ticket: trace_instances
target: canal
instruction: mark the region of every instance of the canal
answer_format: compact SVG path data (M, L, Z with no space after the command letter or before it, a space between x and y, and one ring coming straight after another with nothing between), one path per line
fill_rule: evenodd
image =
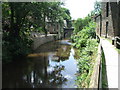
M3 64L3 81L3 88L75 88L77 87L75 83L75 81L77 78L76 73L77 75L77 65L75 53L76 53L75 49L71 46L72 43L68 40L58 40L56 41L47 43L42 45L34 51L34 53L29 54L26 60L20 60L13 63L10 63L4 66Z

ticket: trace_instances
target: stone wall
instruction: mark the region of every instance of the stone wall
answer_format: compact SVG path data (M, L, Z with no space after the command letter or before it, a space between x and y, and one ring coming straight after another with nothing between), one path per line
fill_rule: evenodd
M117 2L111 2L110 5L111 12L111 16L113 24L114 37L115 35L116 37L119 33L118 32L118 22L120 22L118 19L119 12L117 11L119 10Z
M102 88L100 87L99 87L100 81L100 73L101 59L101 44L99 44L98 49L98 55L95 61L92 74L91 77L91 79L89 87L89 88Z
M100 19L100 15L97 15L95 18L95 19L97 23L96 33L98 36L102 36L106 38L110 38L111 39L116 36L120 36L120 29L119 31L120 25L120 2L102 2L102 10L101 17Z
M102 26L101 21L102 23L101 17L102 17L100 13L98 16L96 16L95 20L97 24L96 29L96 34L99 36L101 36L101 29L102 28L101 24Z
M33 50L37 49L39 46L48 42L57 40L58 39L58 35L56 34L48 34L47 37L45 35L37 36L39 37L35 36L37 37L33 37L33 45L32 46Z
M114 35L113 23L112 19L112 15L110 15L114 12L111 11L110 3L108 3L108 9L109 7L108 12L108 16L106 16L107 10L107 2L104 2L102 6L102 32L101 32L103 37L110 38L112 38Z
M119 35L118 35L120 38L120 2L119 0L118 7L118 31Z

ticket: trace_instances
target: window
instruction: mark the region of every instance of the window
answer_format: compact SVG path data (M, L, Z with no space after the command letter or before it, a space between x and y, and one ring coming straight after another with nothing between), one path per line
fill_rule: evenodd
M109 2L107 2L106 5L106 17L108 17L109 13Z

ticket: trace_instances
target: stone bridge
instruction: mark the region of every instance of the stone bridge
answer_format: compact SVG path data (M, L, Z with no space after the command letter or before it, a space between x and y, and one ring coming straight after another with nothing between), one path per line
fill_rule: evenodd
M71 28L63 28L64 30L64 38L70 37L72 35L74 28L73 27Z

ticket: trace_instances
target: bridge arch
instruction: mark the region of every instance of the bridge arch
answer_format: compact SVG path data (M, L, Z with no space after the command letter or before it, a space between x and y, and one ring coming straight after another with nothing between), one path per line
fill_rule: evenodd
M71 28L63 28L64 32L64 38L69 37L72 35L74 28L73 27Z

